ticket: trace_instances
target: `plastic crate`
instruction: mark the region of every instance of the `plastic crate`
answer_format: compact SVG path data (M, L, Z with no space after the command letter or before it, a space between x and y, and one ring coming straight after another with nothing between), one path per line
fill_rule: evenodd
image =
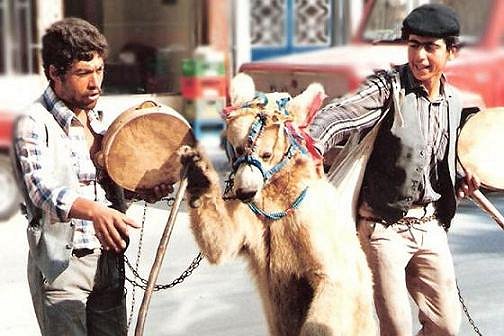
M227 96L226 95L226 81L225 77L181 77L181 90L182 96L186 99L194 100L197 99L213 99Z
M184 100L184 112L183 114L186 119L190 121L197 119L204 120L221 120L221 113L224 108L227 100L223 97L219 97L214 99L206 99Z
M182 59L182 72L183 76L188 77L197 77L220 76L224 76L225 72L224 62L212 62L200 60L192 59Z

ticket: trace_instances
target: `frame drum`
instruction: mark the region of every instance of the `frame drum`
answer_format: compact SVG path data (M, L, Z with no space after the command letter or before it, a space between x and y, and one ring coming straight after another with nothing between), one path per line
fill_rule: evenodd
M463 168L475 174L480 180L482 185L488 189L499 190L504 190L504 108L490 108L477 113L468 119L462 128L458 140L457 148L459 161Z
M121 113L113 122L108 129L103 139L101 152L98 159L99 164L104 168L115 183L128 190L135 191L150 189L162 183L173 184L179 180L181 165L177 151L182 144L192 146L196 143L189 124L178 112L171 108L151 101L147 101Z

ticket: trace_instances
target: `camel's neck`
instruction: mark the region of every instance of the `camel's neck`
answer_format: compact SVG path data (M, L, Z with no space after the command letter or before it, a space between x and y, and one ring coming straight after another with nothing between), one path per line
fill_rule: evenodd
M310 157L300 154L296 154L285 168L280 171L273 176L262 192L263 199L264 203L271 201L277 203L281 202L284 207L289 206L296 197L315 179L320 179L315 164Z

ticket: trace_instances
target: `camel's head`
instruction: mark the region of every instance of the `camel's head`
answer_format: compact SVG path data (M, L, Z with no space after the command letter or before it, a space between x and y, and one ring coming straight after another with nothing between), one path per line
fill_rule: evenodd
M255 93L254 83L250 77L240 73L232 80L230 89L232 106L226 110L226 149L233 168L234 181L232 190L235 197L245 202L252 201L260 192L266 183L275 177L288 163L290 159L299 153L306 153L306 148L304 144L303 132L299 128L309 117L310 111L315 111L320 105L325 95L323 87L317 83L312 84L301 94L293 98L287 93Z

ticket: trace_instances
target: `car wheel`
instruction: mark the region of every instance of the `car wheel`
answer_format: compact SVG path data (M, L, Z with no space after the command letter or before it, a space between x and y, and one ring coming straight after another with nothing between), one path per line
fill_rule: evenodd
M13 173L11 163L8 155L0 153L0 217L0 221L4 221L8 219L17 212L19 208L19 204L20 196Z

